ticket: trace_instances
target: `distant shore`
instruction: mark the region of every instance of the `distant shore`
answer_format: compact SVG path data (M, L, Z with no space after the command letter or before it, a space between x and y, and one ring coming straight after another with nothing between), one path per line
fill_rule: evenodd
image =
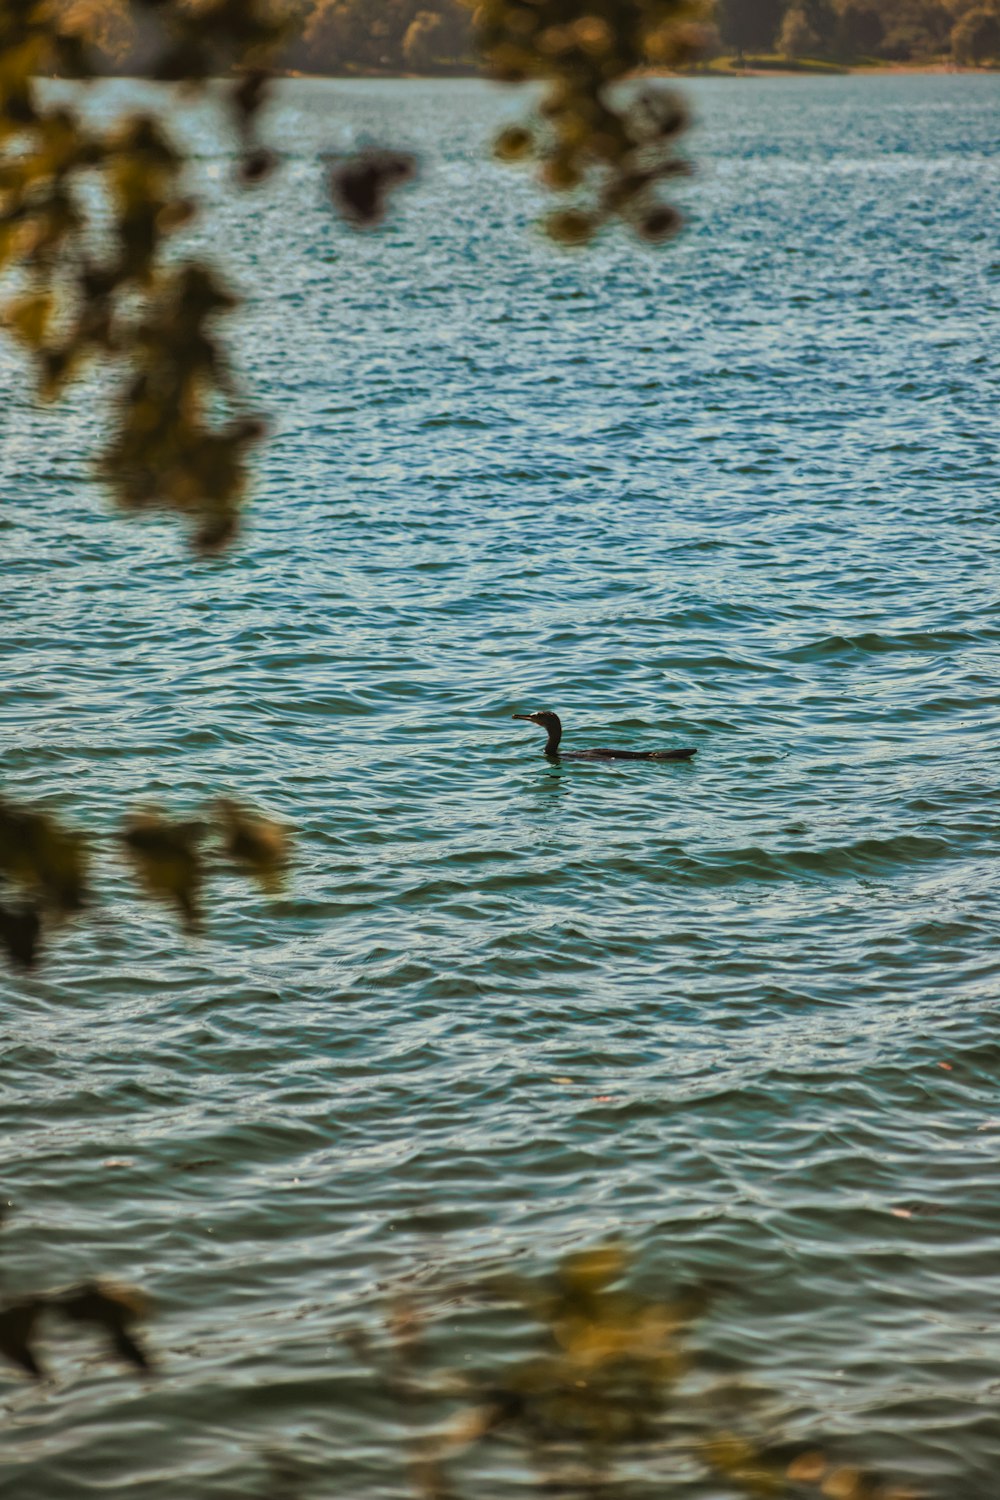
M916 63L875 61L853 64L839 64L820 59L787 60L779 57L749 57L741 66L735 58L715 58L701 66L678 71L647 70L643 76L662 76L693 79L706 78L738 79L743 78L901 75L994 74L1000 72L1000 66L964 66L944 60ZM279 70L279 76L294 78L379 79L414 79L485 78L489 76L483 69L470 65L455 64L418 72L387 69L344 69L334 73L297 69Z
M917 62L903 62L874 60L845 64L819 59L806 58L793 60L776 56L746 57L742 65L735 57L715 58L678 76L701 77L744 77L797 76L913 74L918 75L995 73L999 69L994 66L965 66L946 59Z

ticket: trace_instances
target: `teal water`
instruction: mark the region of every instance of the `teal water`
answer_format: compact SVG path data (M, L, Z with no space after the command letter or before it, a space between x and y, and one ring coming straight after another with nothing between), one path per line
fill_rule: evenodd
M2 349L4 664L0 701L3 786L110 832L124 799L188 809L223 790L256 800L299 828L295 886L279 909L222 881L205 939L188 943L107 858L99 920L66 934L38 978L3 980L4 1296L101 1272L141 1283L155 1296L159 1381L138 1384L98 1360L86 1339L53 1350L54 1384L34 1389L2 1369L2 1462L18 1500L270 1496L264 1449L291 1451L324 1478L301 1493L387 1500L410 1494L398 1423L347 1331L377 1320L393 1287L467 1281L516 1257L539 1268L614 1231L627 1235L651 1291L713 1274L730 1288L697 1333L709 1369L741 1377L767 1437L831 1443L845 1462L872 1463L944 1500L997 1500L1000 913L996 881L1000 607L995 462L1000 215L996 76L710 82L687 88L697 114L686 235L655 253L614 237L582 256L553 253L530 229L537 202L527 179L482 161L491 131L512 102L477 83L288 83L269 126L285 162L277 183L249 196L231 190L232 147L211 117L189 114L212 250L248 295L240 345L248 383L274 424L244 545L222 565L192 562L171 526L111 520L86 464L100 436L100 399L82 389L56 412L32 406L23 366ZM323 194L321 154L368 138L414 147L424 169L380 235L355 237L333 218ZM569 744L698 745L693 765L547 764L538 731L509 717L539 706L561 712ZM517 1331L453 1297L440 1333L445 1361L509 1359ZM534 1492L518 1454L496 1444L464 1462L483 1499ZM634 1492L720 1499L732 1492L676 1453ZM93 107L110 111L137 86L109 84Z

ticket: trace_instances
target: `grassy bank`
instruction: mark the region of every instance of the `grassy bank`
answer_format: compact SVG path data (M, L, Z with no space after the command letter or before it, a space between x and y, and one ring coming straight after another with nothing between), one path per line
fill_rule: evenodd
M790 59L777 54L746 55L742 60L735 57L715 57L690 72L695 76L740 77L779 74L818 75L869 74L904 74L979 73L1000 71L997 65L974 67L961 66L946 58L933 59L921 62L890 62L875 58L860 58L844 64L816 58Z

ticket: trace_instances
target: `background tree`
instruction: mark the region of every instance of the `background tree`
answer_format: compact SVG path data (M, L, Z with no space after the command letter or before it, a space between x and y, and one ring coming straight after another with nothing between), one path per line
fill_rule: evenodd
M455 34L448 34L448 21L439 10L419 10L403 35L403 61L410 68L420 71L430 71L440 65L444 58L454 57Z
M783 0L719 0L716 9L716 19L723 47L733 50L741 64L746 53L756 51L767 53L773 49L775 38L782 21Z
M819 38L810 25L805 11L801 8L796 7L785 13L777 40L777 49L785 58L796 59L815 54L819 49Z
M952 19L945 5L928 0L889 0L880 9L884 30L884 37L879 49L880 55L894 61L925 61L937 56L944 56L948 52Z
M820 54L827 54L832 50L836 37L838 21L837 14L830 0L800 0L798 7L803 12L806 22L816 39L815 48Z
M303 13L302 23L305 65L317 71L340 72L353 69L370 71L420 69L436 70L443 64L452 65L470 57L472 49L472 15L469 7L457 0L386 0L375 6L368 0L312 0L311 7Z
M869 6L850 0L841 9L837 17L836 38L837 51L842 56L848 58L874 55L884 38L884 26L878 11Z
M951 33L951 48L956 61L964 65L979 65L992 61L1000 61L1000 12L993 8L980 6L967 11L956 23Z

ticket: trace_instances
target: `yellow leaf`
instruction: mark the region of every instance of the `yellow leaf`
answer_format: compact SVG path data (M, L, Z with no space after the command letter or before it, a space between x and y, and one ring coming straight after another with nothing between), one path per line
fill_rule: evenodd
M17 338L32 347L38 347L43 342L53 308L53 298L49 292L28 293L7 306L5 316L8 326Z

